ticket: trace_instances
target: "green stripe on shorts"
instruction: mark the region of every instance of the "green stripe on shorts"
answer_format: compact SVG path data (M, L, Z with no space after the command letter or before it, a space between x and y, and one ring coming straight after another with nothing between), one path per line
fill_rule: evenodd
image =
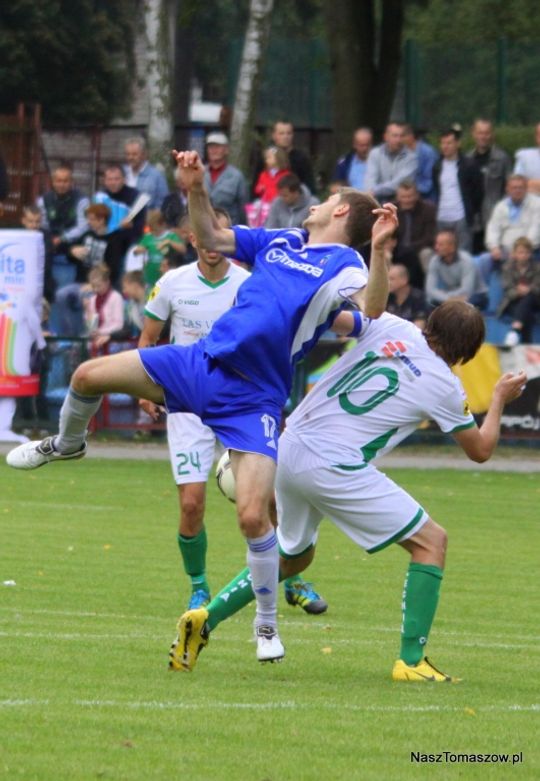
M404 536L409 531L417 525L425 511L421 506L413 519L403 528L386 541L375 546L366 552L369 554L375 553L389 546Z

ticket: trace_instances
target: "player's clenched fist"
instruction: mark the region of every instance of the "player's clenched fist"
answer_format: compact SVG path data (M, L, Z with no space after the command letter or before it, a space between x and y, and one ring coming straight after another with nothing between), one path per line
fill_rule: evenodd
M178 176L181 186L188 191L194 187L203 183L204 171L204 166L197 151L181 151L173 150L172 155L177 165Z

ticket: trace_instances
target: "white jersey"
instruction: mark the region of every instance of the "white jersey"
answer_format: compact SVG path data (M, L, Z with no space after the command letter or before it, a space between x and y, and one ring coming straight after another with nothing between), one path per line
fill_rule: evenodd
M342 357L323 377L287 420L287 430L312 452L314 465L324 462L348 470L361 468L374 457L390 451L427 419L433 419L446 434L475 425L461 383L444 361L431 350L419 328L400 318L386 313L376 320L363 319L363 327L356 346Z
M145 313L148 317L162 321L171 318L171 343L182 345L190 345L209 334L215 321L233 305L239 286L251 275L244 269L231 262L224 278L216 282L208 281L200 271L197 261L188 265L169 271L159 279L151 293L145 308Z

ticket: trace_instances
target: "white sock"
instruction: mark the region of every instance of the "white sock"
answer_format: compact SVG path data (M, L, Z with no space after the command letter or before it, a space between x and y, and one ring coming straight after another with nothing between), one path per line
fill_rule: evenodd
M82 396L70 388L65 398L60 411L59 428L59 433L53 441L54 448L61 453L73 453L80 449L86 438L88 423L99 408L103 396Z
M248 538L247 564L251 572L253 590L256 597L256 611L255 626L268 625L275 627L277 623L277 601L279 570L279 554L275 532L273 528L262 536L257 538Z

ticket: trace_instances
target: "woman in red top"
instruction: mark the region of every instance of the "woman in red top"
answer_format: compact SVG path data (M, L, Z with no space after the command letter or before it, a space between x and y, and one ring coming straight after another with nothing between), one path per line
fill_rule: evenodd
M264 153L265 168L259 176L254 189L255 195L264 203L271 204L278 194L277 188L277 184L282 177L290 173L288 156L285 150L275 147L268 147Z

